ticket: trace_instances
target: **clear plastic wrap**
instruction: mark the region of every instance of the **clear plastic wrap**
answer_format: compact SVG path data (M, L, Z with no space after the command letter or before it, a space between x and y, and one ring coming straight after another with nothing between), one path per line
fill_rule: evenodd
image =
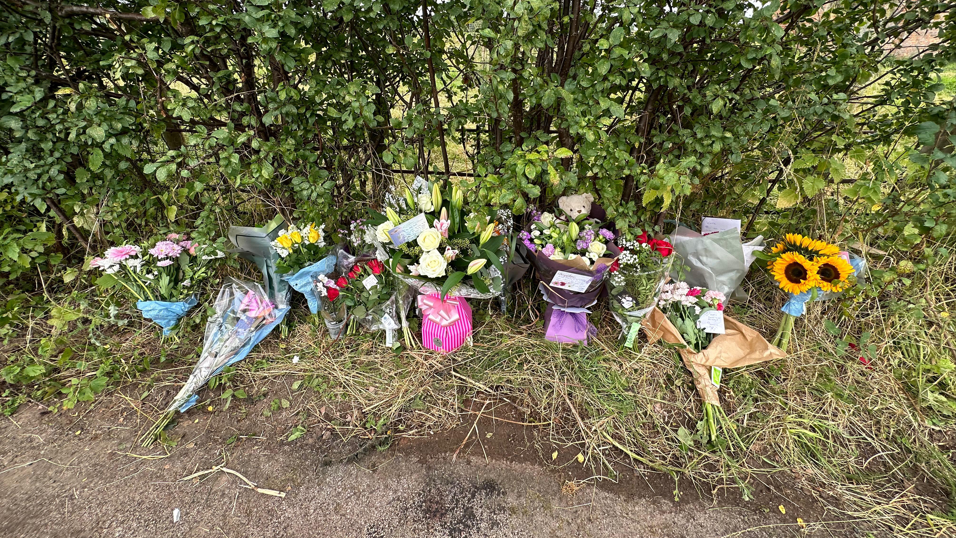
M747 243L742 243L738 229L730 229L715 233L703 235L681 226L674 231L670 239L676 254L680 257L682 264L675 264L671 272L672 278L686 282L690 285L718 291L729 297L743 280L754 260L753 251L763 249L763 238L759 237Z

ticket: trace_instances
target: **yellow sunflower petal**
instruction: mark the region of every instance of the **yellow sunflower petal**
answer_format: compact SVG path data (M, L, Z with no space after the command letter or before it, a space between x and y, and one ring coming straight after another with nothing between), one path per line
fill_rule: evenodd
M781 289L785 292L795 294L810 290L818 285L817 266L801 254L793 252L786 252L777 258L772 264L771 273Z

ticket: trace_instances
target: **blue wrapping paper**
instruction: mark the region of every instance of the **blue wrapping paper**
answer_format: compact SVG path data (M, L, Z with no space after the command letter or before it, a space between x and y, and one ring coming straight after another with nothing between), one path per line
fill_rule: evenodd
M193 296L185 301L179 302L157 301L139 301L135 304L145 318L152 320L161 326L163 330L163 336L168 336L181 318L192 308L197 304L197 299Z
M333 254L319 261L309 265L301 269L295 273L279 275L281 280L288 283L294 289L306 297L311 314L317 314L321 309L321 304L315 292L313 285L313 280L320 275L327 275L335 270L337 260L337 256Z

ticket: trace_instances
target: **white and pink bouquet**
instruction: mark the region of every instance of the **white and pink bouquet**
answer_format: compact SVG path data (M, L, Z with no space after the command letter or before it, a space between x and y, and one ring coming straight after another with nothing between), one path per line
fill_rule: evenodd
M225 257L224 253L216 248L194 242L182 234L172 233L150 245L142 246L130 244L108 248L102 257L93 257L88 266L104 273L95 282L101 288L122 287L137 303L144 316L160 324L166 336L184 314L197 303L194 291L200 283L212 276L212 266L218 260Z

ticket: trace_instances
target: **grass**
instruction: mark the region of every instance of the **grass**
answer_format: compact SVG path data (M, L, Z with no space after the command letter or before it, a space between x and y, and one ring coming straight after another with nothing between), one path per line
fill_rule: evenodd
M635 351L621 349L613 320L600 310L592 316L602 329L598 339L586 349L544 342L531 288L518 291L515 316L502 316L486 302L475 304L475 345L444 358L418 349L397 354L384 348L377 338L365 336L333 342L321 337L300 311L285 337L271 336L216 387L204 390L200 397L218 400L241 389L252 395L268 380L292 376L294 391L314 391L315 401L340 401L354 408L353 421L338 428L348 436L419 436L457 424L465 402L479 394L492 394L519 407L556 442L576 447L599 474L613 474L612 465L629 464L640 470L689 477L699 483L738 489L743 497L764 475L777 473L847 516L875 521L897 535L938 536L956 533L953 503L956 481L952 452L956 444L956 381L952 365L956 341L951 313L956 295L956 258L951 258L923 277L914 274L908 292L896 300L879 301L860 295L843 302L815 306L796 324L791 358L727 371L720 392L730 428L721 446L706 445L698 392L672 350L642 343ZM3 352L10 364L42 366L35 376L8 378L2 400L8 410L27 399L42 399L46 405L60 406L73 382L106 377L108 389L133 383L147 390L156 385L180 385L188 375L202 339L196 329L161 347L154 331L93 325L89 319L73 320L57 337L38 319L29 330L9 335ZM750 285L751 301L735 306L732 314L767 335L774 333L780 299L769 293L758 276ZM847 342L857 342L871 358L870 369L848 350ZM91 335L109 348L89 344ZM164 347L167 362L156 361ZM159 410L166 402L148 402ZM827 331L825 318L836 322Z

